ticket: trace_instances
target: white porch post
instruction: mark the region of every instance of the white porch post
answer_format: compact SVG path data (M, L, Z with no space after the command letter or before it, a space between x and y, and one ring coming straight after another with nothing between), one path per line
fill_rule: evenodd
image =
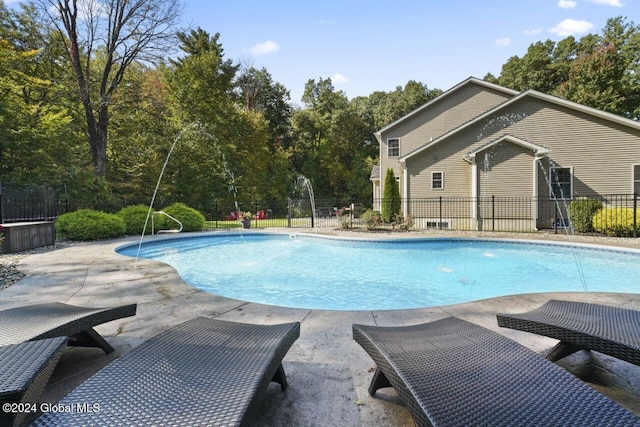
M402 200L402 212L405 217L409 215L408 206L409 208L409 193L408 189L409 183L409 176L407 168L406 161L402 161L398 163L400 164L403 176L402 177L403 183Z
M532 207L533 211L532 215L534 222L534 227L537 231L538 210L539 204L538 205L539 187L538 183L539 173L539 164L540 160L546 156L546 153L542 153L536 152L534 156L533 165L533 202Z
M478 206L478 169L475 156L469 158L471 165L471 195L472 199L471 208L472 210L471 215L473 220L477 220Z

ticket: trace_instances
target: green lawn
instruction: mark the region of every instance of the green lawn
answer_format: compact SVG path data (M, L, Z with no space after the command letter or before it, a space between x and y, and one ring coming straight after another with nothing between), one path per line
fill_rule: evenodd
M260 228L283 227L294 226L296 227L311 226L310 218L297 218L291 219L291 223L287 218L276 218L272 219L251 220L251 228ZM232 221L222 220L217 221L205 221L205 229L210 229L223 228L228 229L237 228L241 228L241 223L237 220Z

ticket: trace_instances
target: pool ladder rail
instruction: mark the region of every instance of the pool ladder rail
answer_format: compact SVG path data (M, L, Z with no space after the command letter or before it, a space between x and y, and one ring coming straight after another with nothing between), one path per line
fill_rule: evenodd
M168 214L162 211L157 211L152 214L151 221L152 235L158 235L162 233L177 233L181 232L183 228L183 224L179 220ZM157 215L162 215L167 217L179 225L179 229L159 229L156 233L154 226L154 217Z

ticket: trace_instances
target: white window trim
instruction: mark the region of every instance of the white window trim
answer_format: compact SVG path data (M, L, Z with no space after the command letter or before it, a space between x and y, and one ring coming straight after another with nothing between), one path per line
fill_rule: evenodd
M400 157L400 138L387 138L387 157L390 158L396 158ZM393 155L393 156L389 154L390 148L389 142L392 140L397 140L398 142L398 148L397 146L398 153L397 155Z
M573 166L569 167L551 166L549 168L549 197L554 199L552 184L552 169L568 169L570 174L570 178L569 185L570 186L569 197L563 197L562 200L571 200L573 197L573 176L574 178L573 170Z
M640 163L635 163L631 165L631 176L632 180L631 185L631 191L633 194L636 187L636 183L637 183L639 188L640 188L640 174L636 177L635 173L635 169L636 167L640 167Z
M431 189L437 191L444 190L445 186L445 178L444 171L432 171L431 174ZM434 174L440 174L441 178L440 179L441 183L441 187L438 188L434 187Z

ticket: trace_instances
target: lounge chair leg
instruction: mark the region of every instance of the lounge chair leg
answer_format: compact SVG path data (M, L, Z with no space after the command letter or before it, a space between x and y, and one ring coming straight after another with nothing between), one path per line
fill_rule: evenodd
M369 387L368 391L371 396L375 396L376 391L381 388L392 387L392 385L382 371L377 367L372 380Z
M578 351L583 348L570 344L561 341L553 347L545 357L549 360L553 361L557 361Z
M288 388L288 384L284 370L282 364L280 364L272 379L272 382L275 382L280 384L281 386L281 390L284 391Z
M114 351L114 348L99 334L92 328L89 328L81 332L72 336L69 341L68 345L71 346L96 347L100 347L108 354Z

